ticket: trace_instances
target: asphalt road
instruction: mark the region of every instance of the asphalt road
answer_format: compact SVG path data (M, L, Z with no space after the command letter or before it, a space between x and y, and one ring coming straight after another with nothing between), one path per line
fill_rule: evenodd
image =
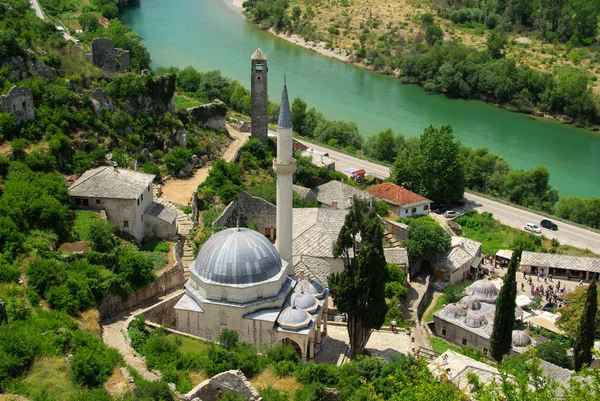
M40 19L45 20L45 17L37 0L31 0L31 2L36 14Z
M497 220L506 225L516 228L522 229L526 222L533 223L538 225L544 217L540 215L494 201L469 193L465 193L466 204L464 208L484 212L492 213ZM600 255L600 234L583 228L561 222L557 222L559 229L554 231L542 228L542 234L548 238L556 238L560 243L590 250ZM368 174L387 179L391 170L385 166L370 162L336 151L300 140L298 141L315 150L329 153L329 157L336 161L336 170L343 171L349 167L365 169Z

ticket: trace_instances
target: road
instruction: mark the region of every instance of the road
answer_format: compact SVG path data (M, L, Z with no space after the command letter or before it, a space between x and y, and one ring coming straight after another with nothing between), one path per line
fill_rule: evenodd
M45 17L39 4L37 0L31 0L31 2L36 14L40 19L45 20Z
M469 193L465 193L466 204L464 208L475 210L479 212L488 212L493 214L495 218L503 224L520 229L528 222L538 224L546 217ZM600 234L589 230L558 221L559 231L554 231L542 228L542 234L548 238L555 238L562 244L569 245L584 249L588 249L595 253L600 255ZM349 167L365 169L368 174L387 179L390 173L389 167L360 159L347 154L297 139L301 143L315 150L329 153L329 157L336 161L336 170L343 171Z

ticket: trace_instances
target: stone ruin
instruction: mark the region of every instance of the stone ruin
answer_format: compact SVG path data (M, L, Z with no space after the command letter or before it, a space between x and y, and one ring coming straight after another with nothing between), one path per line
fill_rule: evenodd
M130 56L129 51L113 47L113 43L111 39L107 38L95 38L92 42L92 49L91 58L92 64L107 73L115 73L127 71L130 69Z
M236 396L257 401L262 400L259 393L251 384L240 370L231 370L216 375L211 378L206 380L198 385L185 395L185 399L193 401L216 401L226 393L230 393Z
M32 91L26 87L19 87L13 86L9 91L7 95L0 96L0 113L8 113L14 115L17 124L28 122L34 120L35 116Z
M199 127L208 129L226 131L226 121L227 107L221 100L216 99L211 103L187 109L187 111L193 123L199 126Z

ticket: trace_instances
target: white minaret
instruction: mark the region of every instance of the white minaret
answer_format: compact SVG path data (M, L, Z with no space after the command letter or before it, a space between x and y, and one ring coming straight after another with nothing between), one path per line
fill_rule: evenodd
M277 204L276 227L277 231L276 246L281 258L288 263L288 274L293 276L294 272L292 257L292 207L293 201L292 194L293 174L296 170L296 162L293 157L292 146L292 124L286 83L284 77L284 87L281 100L277 134L277 156L273 163L273 167L274 171L277 176Z

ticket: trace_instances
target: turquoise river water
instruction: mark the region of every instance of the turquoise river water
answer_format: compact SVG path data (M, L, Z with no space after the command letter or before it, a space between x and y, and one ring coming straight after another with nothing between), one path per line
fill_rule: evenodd
M141 5L124 13L122 19L144 38L144 42L151 54L154 66L192 66L201 71L217 69L227 76L237 80L249 88L250 57L258 46L267 54L269 70L269 96L272 101L279 102L285 72L291 98L299 97L331 119L342 119L356 122L362 135L367 136L389 127L408 136L419 135L427 125L453 124L455 135L463 144L475 147L486 147L505 158L515 168L529 168L539 165L546 165L551 173L551 182L563 196L600 197L600 134L547 120L510 112L482 102L452 99L440 94L430 93L415 85L405 85L395 78L382 75L326 57L288 42L261 30L246 21L241 12L233 7L230 0L141 0Z

